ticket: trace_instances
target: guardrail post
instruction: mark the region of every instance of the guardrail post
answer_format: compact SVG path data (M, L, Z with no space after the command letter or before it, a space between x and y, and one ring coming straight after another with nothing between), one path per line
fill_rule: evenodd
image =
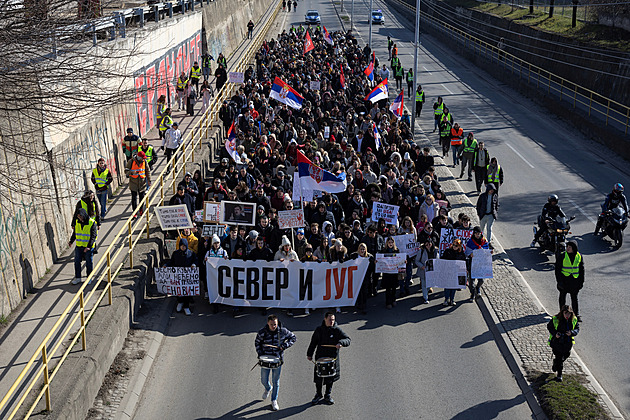
M176 174L176 167L175 158L173 158L172 163L172 171L171 169L172 178L173 194L177 193L176 192L176 178L175 180ZM175 153L175 157L177 152L177 150Z
M160 191L161 195L161 199L160 206L163 206L164 204L164 176L160 177L160 181L161 187Z
M91 27L93 41L93 45L95 46L97 45L97 41L96 26L95 24L92 24Z
M168 14L169 18L172 18L173 16L173 4L170 2L167 3Z
M156 23L159 22L160 18L160 14L159 7L156 5L153 6L154 20Z
M563 83L564 79L561 79L560 94L560 101L562 101L563 93Z
M112 282L111 261L111 254L109 251L107 254L108 278L108 286L107 284L108 290L108 301L109 305L112 305L113 301L112 290Z
M46 411L51 411L50 383L49 376L48 359L45 344L42 348L42 361L44 365L44 387L46 388L45 392L46 406Z
M627 120L626 125L625 132L626 136L628 134L628 130L630 123L630 108L627 108Z
M85 351L87 346L86 337L85 311L84 298L84 293L82 290L79 296L80 308L81 331L82 330L81 334L82 336L82 347L83 351Z
M133 247L132 228L132 224L129 220L127 223L128 227L128 232L129 252L129 269L133 268Z
M609 114L610 108L610 100L608 100L607 110L606 115L606 119L605 124L608 125Z
M148 195L145 195L145 203L146 211L145 209L146 219L146 238L149 239L150 239L149 225L150 221L149 204L149 199Z
M574 93L574 100L573 107L576 108L576 104L577 90L577 84L573 85L575 86ZM630 111L630 108L629 109Z
M186 171L186 161L187 163L186 154L186 149L187 145L188 144L184 143L182 149L182 156L183 154L182 161L182 171L185 175Z
M590 95L589 106L589 111L588 115L591 116L592 100L593 96L593 92L591 91Z
M143 28L144 26L144 9L142 8L138 8L135 10L135 14L138 16L139 22L140 27Z

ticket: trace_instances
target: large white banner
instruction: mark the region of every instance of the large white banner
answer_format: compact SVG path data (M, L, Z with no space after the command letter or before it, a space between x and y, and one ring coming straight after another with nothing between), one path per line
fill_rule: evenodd
M158 290L161 293L176 296L196 296L200 294L199 285L199 267L164 267L162 268L155 268L155 278Z
M369 259L360 259L339 263L331 263L275 261L271 262L232 260L209 258L207 262L207 276L210 302L238 306L289 308L320 308L354 306L369 264Z
M466 261L454 260L433 259L428 261L426 272L426 281L427 287L435 287L451 289L463 289L467 286L466 282L467 278Z
M475 249L472 254L471 269L471 278L493 278L492 255L492 251L488 249Z

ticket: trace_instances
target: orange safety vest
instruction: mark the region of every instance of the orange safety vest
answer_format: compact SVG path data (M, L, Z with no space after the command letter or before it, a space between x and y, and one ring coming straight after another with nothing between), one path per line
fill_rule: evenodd
M142 162L142 166L138 165L136 160L134 158L134 160L131 167L130 173L130 177L133 178L145 178L146 176L145 169L146 165L144 161Z
M451 128L451 145L454 146L458 146L462 144L462 140L461 136L463 135L463 130L460 126L459 130L455 130L454 128Z

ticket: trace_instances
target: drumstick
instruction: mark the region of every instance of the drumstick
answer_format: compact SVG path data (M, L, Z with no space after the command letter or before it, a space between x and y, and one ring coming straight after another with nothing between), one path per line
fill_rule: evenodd
M320 347L332 347L336 348L336 345L320 345Z
M281 347L273 345L267 344L263 344L263 346L273 347L275 348L279 348Z

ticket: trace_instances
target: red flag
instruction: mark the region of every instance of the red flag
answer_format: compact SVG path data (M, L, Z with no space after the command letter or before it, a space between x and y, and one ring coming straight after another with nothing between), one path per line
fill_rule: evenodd
M341 63L340 68L341 71L340 76L340 83L343 89L347 88L346 87L345 83L345 79L343 71L343 66Z
M305 54L314 49L315 48L312 40L310 34L311 33L307 30L304 41L304 50L303 54Z

